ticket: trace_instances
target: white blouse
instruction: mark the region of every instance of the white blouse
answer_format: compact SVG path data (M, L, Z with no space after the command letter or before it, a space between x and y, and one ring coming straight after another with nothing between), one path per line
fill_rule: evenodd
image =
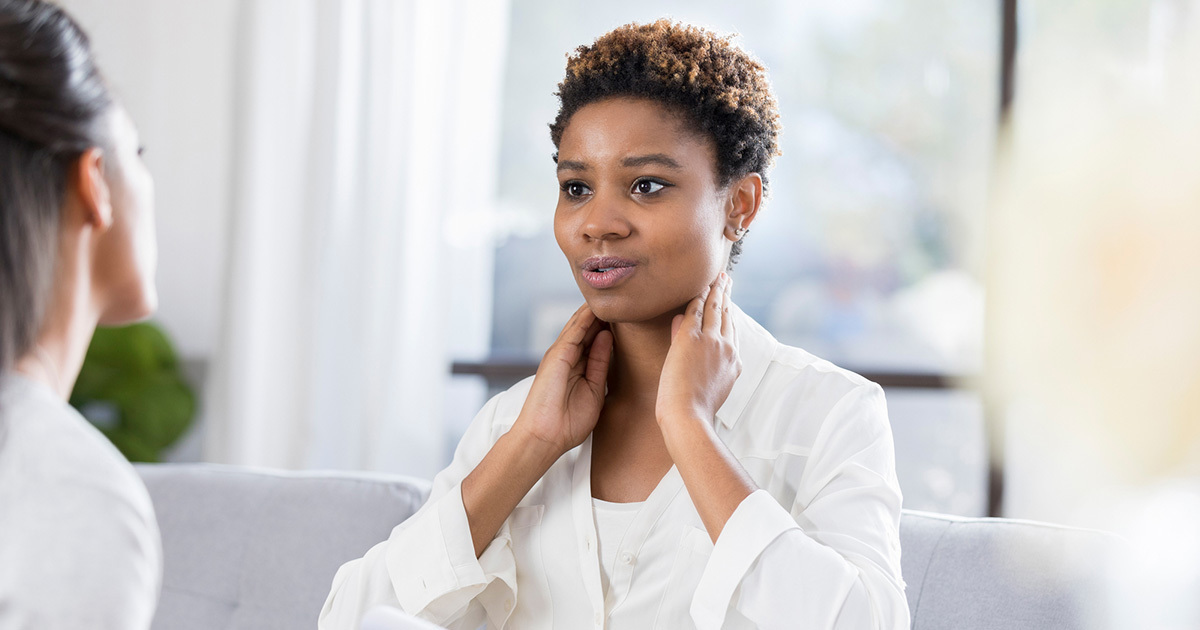
M7 630L143 630L149 628L159 594L162 561L159 532L150 498L137 472L101 433L45 386L14 374L0 379L0 628Z
M716 417L716 432L761 488L741 502L713 544L674 466L640 507L617 547L607 596L603 590L590 484L591 438L562 456L522 500L477 560L460 492L460 483L516 420L533 379L527 379L489 401L468 428L450 465L435 477L429 502L363 557L340 567L319 619L320 630L355 630L365 610L384 603L450 628L471 630L486 622L489 629L614 628L700 628L908 629L909 616L900 569L899 527L901 496L895 473L893 444L882 390L877 385L796 348L785 346L735 307L736 327L743 371Z

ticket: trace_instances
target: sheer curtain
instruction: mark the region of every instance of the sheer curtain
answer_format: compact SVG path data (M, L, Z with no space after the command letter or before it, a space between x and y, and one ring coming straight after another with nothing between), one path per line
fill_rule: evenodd
M451 357L476 358L487 353L491 306L492 245L488 237L498 158L500 85L508 17L508 3L491 0L254 0L243 5L240 38L237 132L227 301L220 351L214 366L207 411L206 460L287 468L360 468L429 476L443 465L443 423Z

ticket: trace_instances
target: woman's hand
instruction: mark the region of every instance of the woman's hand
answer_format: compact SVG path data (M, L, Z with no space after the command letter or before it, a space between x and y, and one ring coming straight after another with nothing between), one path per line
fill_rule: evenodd
M604 403L608 367L613 347L613 336L585 304L572 317L543 358L521 412L510 431L501 436L471 473L464 478L461 488L463 505L470 528L476 558L481 555L519 502L562 454L583 442L595 426Z
M678 420L697 419L710 422L729 394L741 370L732 318L730 297L732 281L723 271L707 290L689 304L684 314L675 316L672 325L672 340L660 378L656 403L656 418L665 431L665 423Z
M529 394L514 427L552 448L560 455L582 443L595 427L605 400L607 375L613 348L613 335L584 303L573 315L541 360Z
M731 311L731 280L723 272L706 292L691 302L683 315L676 316L672 324L672 342L661 374L656 405L656 416L668 450L711 539L715 544L732 513L758 486L718 436L712 421L717 411L729 395L741 369Z

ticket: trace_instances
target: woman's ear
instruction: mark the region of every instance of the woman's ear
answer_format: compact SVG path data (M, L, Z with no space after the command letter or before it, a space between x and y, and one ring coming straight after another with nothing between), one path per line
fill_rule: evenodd
M727 207L725 237L734 242L740 240L756 217L762 201L763 187L762 176L757 173L749 173L733 183L729 188Z
M113 219L113 212L111 192L108 182L104 175L105 167L104 151L97 147L92 147L82 153L72 166L69 176L69 191L74 193L81 216L82 223L96 228L102 231L106 230L111 226Z

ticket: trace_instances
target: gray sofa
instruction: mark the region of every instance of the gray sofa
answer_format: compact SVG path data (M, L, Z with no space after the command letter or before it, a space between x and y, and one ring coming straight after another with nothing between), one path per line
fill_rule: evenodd
M335 473L290 473L208 465L162 464L137 466L154 500L163 539L165 576L154 630L311 630L337 567L386 538L393 527L417 510L428 493L427 481L393 476ZM915 630L942 630L1070 628L1103 628L1103 589L1088 576L1099 575L1099 566L1080 565L1079 559L1098 561L1116 540L1109 534L1030 522L995 519L965 519L906 511L901 523L902 567Z

